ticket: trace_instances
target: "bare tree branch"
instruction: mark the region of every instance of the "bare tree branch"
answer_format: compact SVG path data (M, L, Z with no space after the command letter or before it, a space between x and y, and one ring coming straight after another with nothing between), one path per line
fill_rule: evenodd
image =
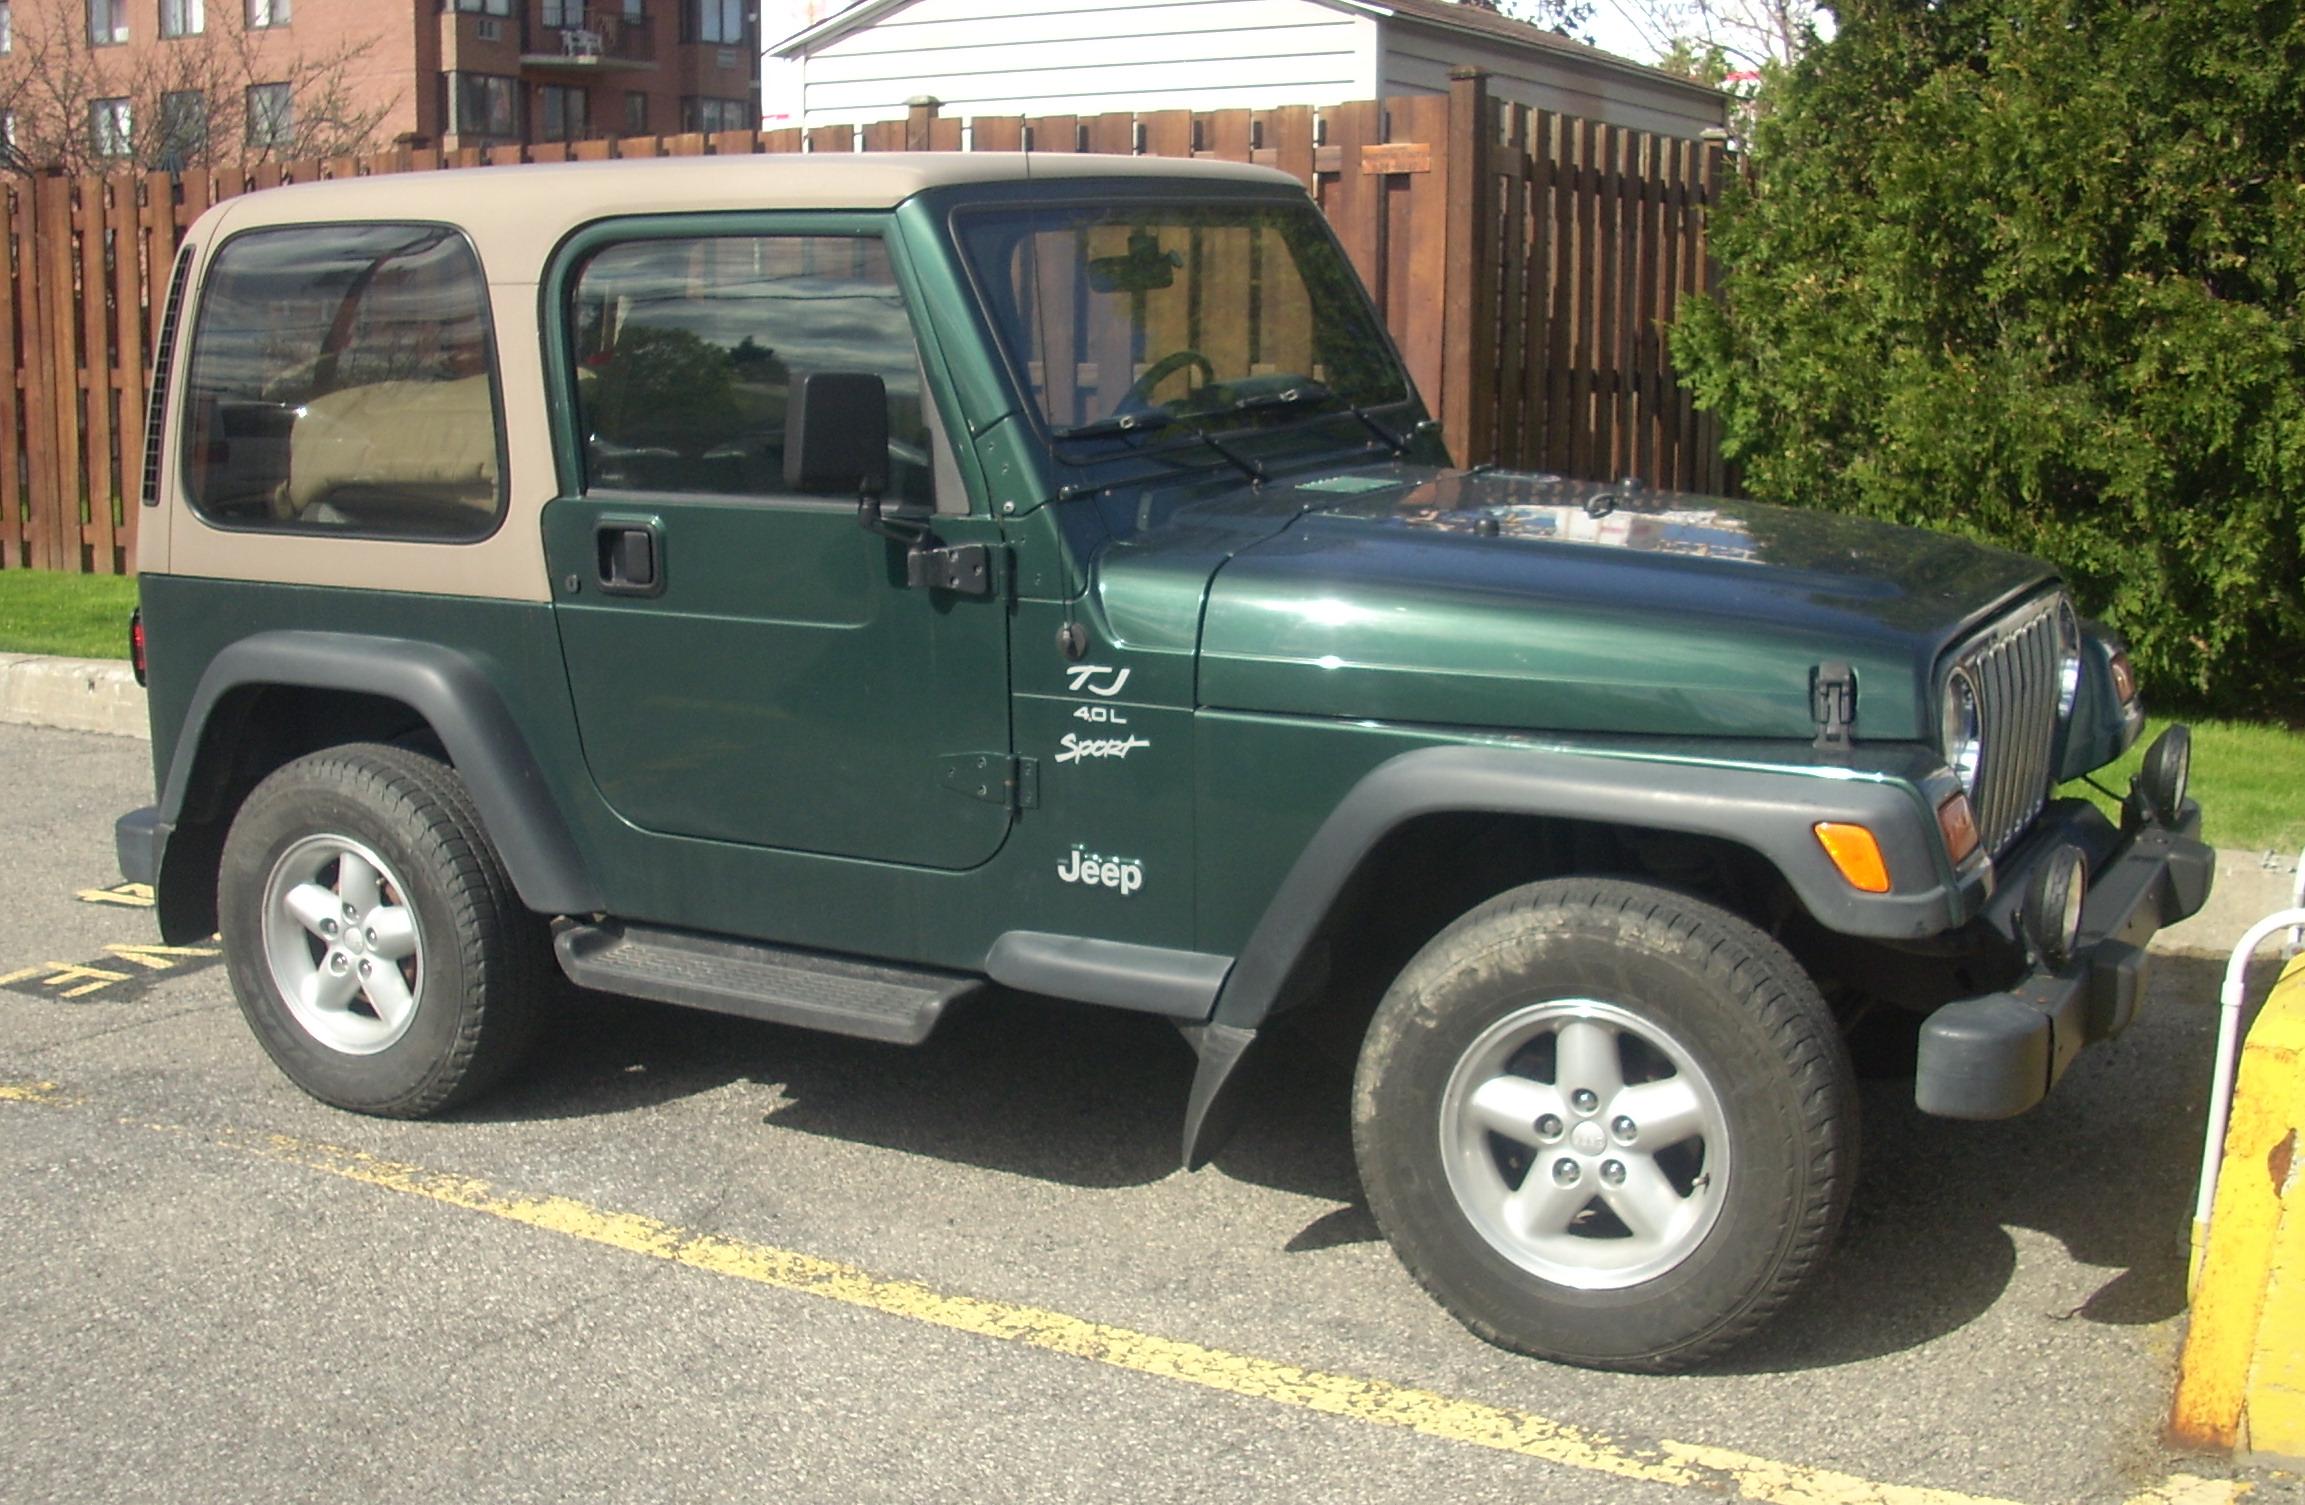
M19 173L54 167L70 172L177 170L239 162L357 154L370 149L395 102L369 103L353 85L355 67L376 47L376 38L349 41L320 51L286 51L279 33L247 26L243 0L209 0L201 31L140 46L92 45L79 4L18 9L12 51L0 59L0 108L14 115L14 143L0 164ZM285 108L266 108L252 90L285 90ZM125 141L105 127L125 114ZM139 13L156 17L158 7L146 6Z

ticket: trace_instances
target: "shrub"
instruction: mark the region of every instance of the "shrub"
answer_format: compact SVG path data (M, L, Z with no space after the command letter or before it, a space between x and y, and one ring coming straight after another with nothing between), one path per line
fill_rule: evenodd
M2305 704L2305 606L2298 597L2305 522L2305 31L2294 0L1937 0L1858 0L1840 8L1840 30L1780 78L1714 226L1725 296L1695 305L1675 332L1675 355L1756 495L1955 529L2049 558L2064 570L2084 608L2127 633L2147 681L2163 699L2240 713L2295 715Z

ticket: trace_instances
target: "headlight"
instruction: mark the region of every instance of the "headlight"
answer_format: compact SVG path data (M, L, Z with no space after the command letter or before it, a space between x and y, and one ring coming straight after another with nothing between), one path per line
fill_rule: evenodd
M2068 599L2060 603L2057 613L2057 628L2059 644L2059 686L2058 716L2061 721L2071 716L2076 704L2080 685L2082 642L2079 618Z
M1948 765L1967 791L1974 793L1982 759L1982 731L1978 697L1973 681L1965 670L1955 669L1947 679L1941 722L1941 748Z

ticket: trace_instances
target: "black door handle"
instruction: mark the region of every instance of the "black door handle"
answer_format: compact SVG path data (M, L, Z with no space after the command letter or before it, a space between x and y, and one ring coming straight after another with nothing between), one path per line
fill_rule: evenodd
M663 567L660 525L652 519L644 521L604 521L597 525L596 540L599 584L604 593L650 596L663 592Z

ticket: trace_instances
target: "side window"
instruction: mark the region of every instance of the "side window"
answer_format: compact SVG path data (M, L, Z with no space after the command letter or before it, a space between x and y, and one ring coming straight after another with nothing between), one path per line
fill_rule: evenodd
M206 278L190 358L182 445L187 493L199 514L222 525L290 532L339 533L466 541L493 532L503 501L498 412L484 282L476 256L459 232L436 225L364 224L283 228L242 233L221 247Z
M787 402L799 378L818 371L866 372L882 377L889 395L890 499L934 505L932 452L916 345L884 243L872 238L829 236L716 236L627 242L600 250L585 263L575 283L568 312L589 485L738 496L781 492Z

